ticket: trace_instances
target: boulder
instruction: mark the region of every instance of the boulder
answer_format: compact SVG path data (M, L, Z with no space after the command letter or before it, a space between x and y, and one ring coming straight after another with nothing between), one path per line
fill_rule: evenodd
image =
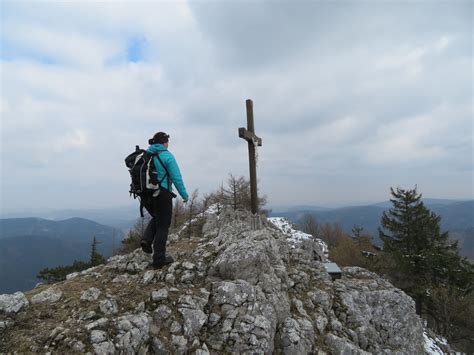
M82 300L89 301L96 301L99 297L101 293L101 292L98 288L92 287L83 292L81 295L80 299Z
M156 302L156 301L160 301L165 300L168 298L168 290L165 288L163 288L157 291L153 291L151 295L151 299Z
M51 287L35 295L31 298L31 302L32 304L43 303L52 303L56 302L60 300L62 296L62 291L53 287Z
M100 301L99 306L100 311L104 314L107 315L112 315L117 313L118 311L118 305L115 299L108 299Z
M337 280L334 284L334 301L333 308L337 319L341 322L343 331L338 333L339 336L348 334L353 342L364 350L375 353L389 352L396 348L398 352L409 353L423 353L423 345L420 341L423 337L423 328L421 320L415 313L415 304L412 298L377 275L359 267L348 267L343 269L344 278Z
M0 295L0 311L9 314L14 314L19 312L23 308L29 305L29 303L25 295L21 292L17 292L13 294L4 294Z
M141 313L128 315L119 317L116 321L116 327L119 333L116 338L115 342L119 351L123 353L137 353L145 344L150 337L149 331L152 319L147 313L143 312Z
M105 331L99 330L92 330L90 338L92 344L96 344L105 342L107 338L107 334Z

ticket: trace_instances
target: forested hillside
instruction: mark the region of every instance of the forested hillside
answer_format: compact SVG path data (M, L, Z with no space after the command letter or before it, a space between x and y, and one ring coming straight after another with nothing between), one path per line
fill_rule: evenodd
M98 251L105 256L111 256L114 248L118 248L124 234L111 227L105 226L89 220L74 218L62 221L53 221L36 218L19 218L15 219L0 219L0 292L5 293L30 289L39 281L36 277L37 273L43 268L69 264L76 260L88 260L92 241L95 235L98 242Z
M389 205L385 203L364 206L358 206L338 208L329 210L316 210L308 208L306 209L272 213L271 215L285 217L298 224L302 221L303 216L308 215L314 216L319 223L337 223L346 233L350 233L355 226L363 227L364 231L372 236L374 244L381 245L381 241L378 237L378 230L383 212L387 210ZM460 254L474 260L474 201L456 201L428 199L426 205L435 213L441 216L441 228L445 231L449 231L452 239L459 240Z

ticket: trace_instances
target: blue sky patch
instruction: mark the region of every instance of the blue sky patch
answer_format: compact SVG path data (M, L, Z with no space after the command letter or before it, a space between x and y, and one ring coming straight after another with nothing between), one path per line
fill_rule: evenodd
M49 65L54 65L59 64L59 61L51 56L32 49L28 49L14 46L7 40L1 37L0 42L0 60L8 61L23 60L28 60L37 62L42 64Z
M127 46L127 60L130 62L137 62L144 61L147 44L146 38L143 36L137 36L130 39Z

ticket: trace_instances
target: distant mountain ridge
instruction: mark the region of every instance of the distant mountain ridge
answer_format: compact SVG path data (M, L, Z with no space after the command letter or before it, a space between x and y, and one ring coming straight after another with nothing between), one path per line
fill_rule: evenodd
M298 224L303 216L307 214L314 216L319 223L338 223L347 233L351 233L352 228L356 225L363 227L365 231L371 234L374 238L375 243L380 244L378 237L378 229L383 212L389 210L392 206L391 202L387 201L373 205L346 207L332 209L324 211L310 210L291 210L284 212L279 212L271 213L271 216L285 217L293 222ZM474 200L462 201L433 199L424 200L426 206L435 213L441 216L441 226L443 231L449 231L451 236L455 239L459 241L461 254L474 260Z
M34 217L27 218L22 218L0 219L0 239L23 235L57 237L64 237L72 239L80 238L87 233L92 233L98 237L103 234L107 234L111 227L100 224L94 221L78 217L70 218L63 220L57 221ZM81 230L78 229L79 226Z
M27 211L12 213L6 213L0 214L0 219L27 218L34 217L54 221L61 221L72 218L81 218L91 220L104 225L111 226L126 232L131 228L140 217L138 203L131 203L130 205L124 206L105 208L81 209L48 210L32 212ZM331 207L320 205L271 206L267 207L274 211L271 216L282 216L291 213L298 213L302 211L308 212L317 211L315 212L332 211L347 208L368 207L366 206L390 208L392 203L388 200L383 202ZM470 200L441 199L433 198L424 198L423 200L428 207L435 206L441 206L458 203L468 202Z
M37 273L43 268L70 264L75 260L89 261L92 240L95 235L98 242L98 252L107 257L112 255L112 249L119 247L124 234L115 228L103 225L93 221L81 218L72 218L61 221L54 221L38 218L14 218L12 219L0 219L0 293L30 289L39 281L36 277Z
M429 198L422 198L422 200L426 206L430 207L441 206L446 206L451 204L467 202L471 201L473 200L459 200L449 199ZM392 207L392 205L391 201L387 200L388 201L379 202L381 203L370 204L370 206L374 206L390 208Z
M53 221L62 221L74 218L80 218L94 221L100 224L114 227L123 231L124 232L130 228L140 216L138 203L133 205L98 209L71 209L30 212L26 211L13 213L5 213L0 216L1 219L33 218L38 218Z

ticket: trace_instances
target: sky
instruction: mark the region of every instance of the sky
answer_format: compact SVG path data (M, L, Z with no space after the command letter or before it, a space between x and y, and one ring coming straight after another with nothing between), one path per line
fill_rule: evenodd
M170 150L176 157L189 193L197 189L201 195L217 189L230 174L248 176L247 143L238 137L238 128L246 126L245 99L253 99L256 134L264 141L258 150L259 193L267 195L269 206L361 204L388 200L391 187L415 188L427 198L473 199L473 1L446 1L142 1L2 1L0 18L1 140L1 213L49 209L118 207L134 203L128 194L129 176L123 160L138 145L146 148L148 139L159 130L170 134Z

